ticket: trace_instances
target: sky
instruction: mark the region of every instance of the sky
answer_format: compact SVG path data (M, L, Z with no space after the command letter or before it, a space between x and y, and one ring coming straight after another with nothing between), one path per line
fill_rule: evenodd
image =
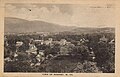
M82 5L78 4L27 4L23 3L24 4L13 3L9 4L11 3L5 5L5 17L14 17L24 19L31 21L37 20L44 21L57 24L65 26L69 26L86 27L114 27L115 25L115 21L114 23L115 17L115 13L114 13L115 11L114 6L110 5L86 5L80 4Z

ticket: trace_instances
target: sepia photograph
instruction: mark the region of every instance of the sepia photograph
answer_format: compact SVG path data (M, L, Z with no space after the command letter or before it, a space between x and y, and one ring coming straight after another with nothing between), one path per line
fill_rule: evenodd
M6 3L5 6L4 27L4 67L4 72L7 73L18 73L16 72L23 73L115 73L115 33L116 27L115 29L116 24L115 19L115 6L112 4L98 4L100 5L92 4L55 4L43 3L45 4L39 3Z

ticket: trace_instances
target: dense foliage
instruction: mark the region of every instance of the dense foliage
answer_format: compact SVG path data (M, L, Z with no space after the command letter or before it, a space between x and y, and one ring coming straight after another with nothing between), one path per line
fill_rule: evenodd
M72 35L64 35L60 34L56 35L49 35L44 37L44 40L48 39L49 38L53 38L54 41L60 41L61 39L65 39L70 42L73 44L71 44L66 46L62 46L58 44L54 44L52 47L48 45L40 45L36 43L35 46L37 47L38 51L40 50L44 50L45 57L46 57L50 54L52 54L54 56L58 55L60 52L61 54L60 50L64 51L64 55L60 55L54 58L50 58L41 63L41 65L39 66L33 66L29 65L32 63L28 60L32 59L30 57L25 51L29 49L29 41L31 38L36 39L42 39L43 37L38 35L23 35L19 36L15 35L6 35L8 44L10 45L6 46L5 44L4 54L4 58L9 57L12 59L14 58L13 54L14 54L17 48L16 46L16 42L19 41L23 41L24 43L23 45L18 48L19 56L17 57L18 61L12 61L6 62L5 60L4 67L4 71L7 72L69 72L74 72L81 73L79 72L86 73L96 73L100 72L109 73L114 73L115 71L115 43L111 44L110 45L110 40L115 39L115 35L112 33L93 33L95 34L90 34ZM89 40L89 41L82 44L78 45L78 42L83 38ZM100 42L100 38L104 35L108 39L107 42ZM95 55L95 59L94 60L90 57ZM91 51L93 51L93 54L90 54ZM67 55L65 57L65 54L69 54ZM90 49L91 47L92 49L92 50ZM5 41L6 43L6 40Z

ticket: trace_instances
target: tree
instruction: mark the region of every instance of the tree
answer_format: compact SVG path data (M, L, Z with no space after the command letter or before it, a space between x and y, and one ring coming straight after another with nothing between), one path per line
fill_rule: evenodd
M87 61L86 60L83 64L83 69L85 73L96 73L100 72L98 68L99 67L97 67L95 62Z
M104 43L102 42L98 44L98 49L96 53L95 52L96 57L96 61L98 66L101 67L102 71L106 73L107 72L114 72L115 70L114 71L115 63L115 56L113 52L111 52L111 50L108 45L108 43Z
M96 65L96 62L93 62L85 60L84 63L82 63L78 62L75 69L74 68L73 72L82 73L96 73L101 72Z

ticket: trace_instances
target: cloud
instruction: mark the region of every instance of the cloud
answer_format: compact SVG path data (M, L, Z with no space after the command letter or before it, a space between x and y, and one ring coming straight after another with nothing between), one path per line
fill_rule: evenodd
M12 5L8 4L10 5L6 5L6 17L14 17L30 20L43 20L48 22L52 22L58 24L67 25L71 23L69 23L70 19L70 15L68 13L64 13L60 11L60 10L57 6L53 5L51 9L52 10L48 10L48 8L46 7L37 7L33 5L31 6L33 7L29 7L32 5L30 5L25 8L24 7L18 8L16 6Z
M94 27L105 27L103 26L107 27L111 27L115 26L115 11L114 13L115 9L113 8L106 8L105 6L101 6L101 8L92 8L88 7L90 8L86 7L81 7L83 8L80 7L76 7L78 8L73 7L73 14L71 20L72 22L73 20L73 23L79 26L81 26L88 27L86 26L91 27L91 26Z
M112 8L91 8L87 6L83 5L85 6L79 5L71 5L71 6L69 5L71 9L72 14L66 13L67 12L62 12L60 8L60 4L59 6L55 5L51 5L51 7L49 10L48 7L42 6L40 7L34 4L26 4L28 5L24 4L20 5L7 4L5 10L5 16L8 17L14 17L30 20L38 20L54 23L67 26L74 26L87 27L91 27L91 26L93 27L102 26L100 25L105 26L115 26L115 22L112 22L115 20L114 13L114 9ZM112 17L114 18L111 18Z

